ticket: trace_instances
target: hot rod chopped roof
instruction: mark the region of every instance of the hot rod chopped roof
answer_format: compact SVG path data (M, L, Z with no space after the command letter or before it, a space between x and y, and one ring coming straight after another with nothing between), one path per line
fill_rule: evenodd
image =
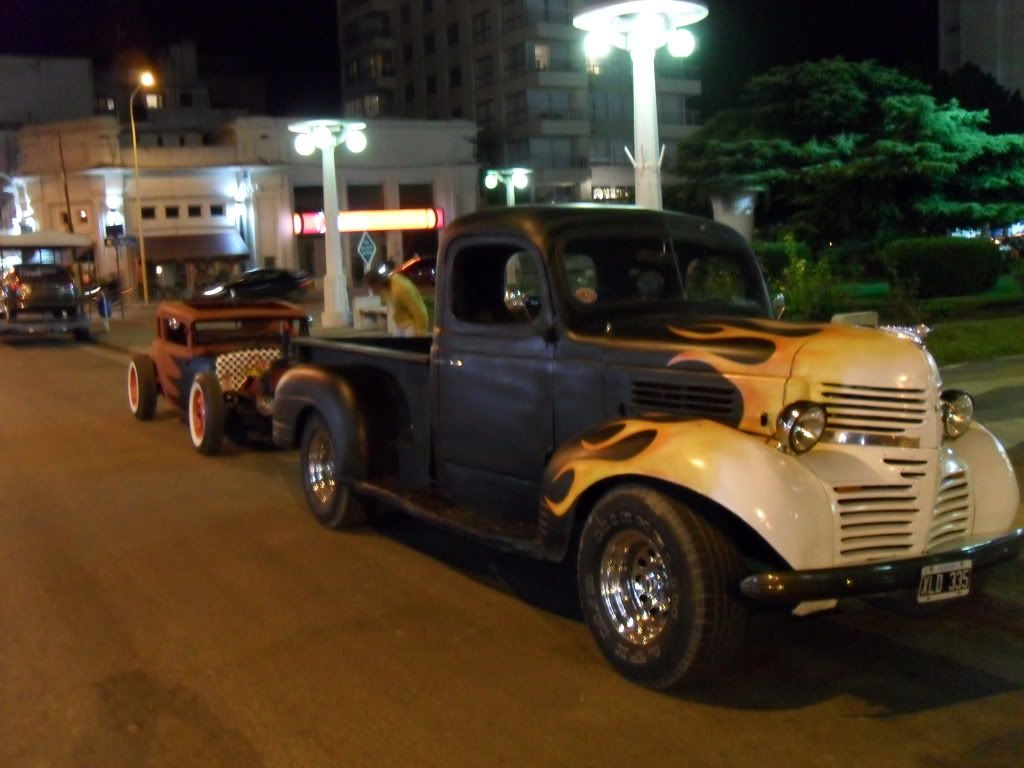
M651 209L625 205L577 203L549 205L526 205L480 211L457 218L445 229L438 253L444 253L451 241L461 236L472 235L509 235L522 237L532 242L543 253L550 253L555 240L565 231L575 232L583 230L649 234L653 231L660 231L668 236L684 238L723 248L748 249L746 241L735 229L708 219L677 212Z
M172 316L187 322L193 322L203 320L240 320L263 319L308 319L308 313L301 306L285 301L268 301L235 302L229 303L220 302L182 301L163 302L157 308L157 317L167 317Z

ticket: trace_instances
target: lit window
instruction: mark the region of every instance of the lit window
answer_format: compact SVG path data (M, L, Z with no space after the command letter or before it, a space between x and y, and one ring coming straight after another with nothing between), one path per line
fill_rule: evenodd
M163 98L161 94L153 93L147 93L145 96L146 107L150 109L160 109L163 105Z

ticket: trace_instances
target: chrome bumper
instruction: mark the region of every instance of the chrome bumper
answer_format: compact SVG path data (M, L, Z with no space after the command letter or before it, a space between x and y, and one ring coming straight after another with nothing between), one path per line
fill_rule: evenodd
M1018 528L1002 536L953 549L904 560L878 562L854 566L798 571L782 571L758 573L747 577L740 582L740 590L744 596L763 604L788 605L804 601L838 599L849 597L876 595L915 589L919 585L922 567L967 559L971 559L974 572L979 572L1019 556L1024 540L1024 528Z

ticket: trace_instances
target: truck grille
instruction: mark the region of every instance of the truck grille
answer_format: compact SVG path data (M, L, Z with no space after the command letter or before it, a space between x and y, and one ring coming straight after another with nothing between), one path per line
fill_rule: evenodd
M928 549L967 533L970 527L972 503L969 481L966 470L959 466L955 466L941 478L928 537Z
M839 517L839 553L842 558L867 559L894 557L908 554L914 546L914 522L920 512L916 490L912 483L876 485L841 485L833 486Z
M827 382L820 384L819 399L826 406L829 426L831 430L878 434L899 435L920 431L928 417L928 399L925 389L902 389L856 385L845 385Z
M735 388L701 384L682 384L674 382L636 380L632 382L632 405L639 413L649 413L653 412L687 416L729 417L738 410L737 394Z

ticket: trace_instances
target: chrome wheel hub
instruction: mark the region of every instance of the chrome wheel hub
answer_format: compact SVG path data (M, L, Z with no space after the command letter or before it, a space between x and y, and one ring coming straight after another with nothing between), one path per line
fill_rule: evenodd
M671 576L660 548L650 537L634 528L617 532L606 544L600 564L600 591L605 611L620 637L634 645L645 646L656 641L667 626L672 605L672 597L670 588Z
M335 469L332 446L329 437L323 429L318 429L313 435L309 443L307 459L307 483L313 495L319 504L326 505L330 503L334 495L336 486Z

